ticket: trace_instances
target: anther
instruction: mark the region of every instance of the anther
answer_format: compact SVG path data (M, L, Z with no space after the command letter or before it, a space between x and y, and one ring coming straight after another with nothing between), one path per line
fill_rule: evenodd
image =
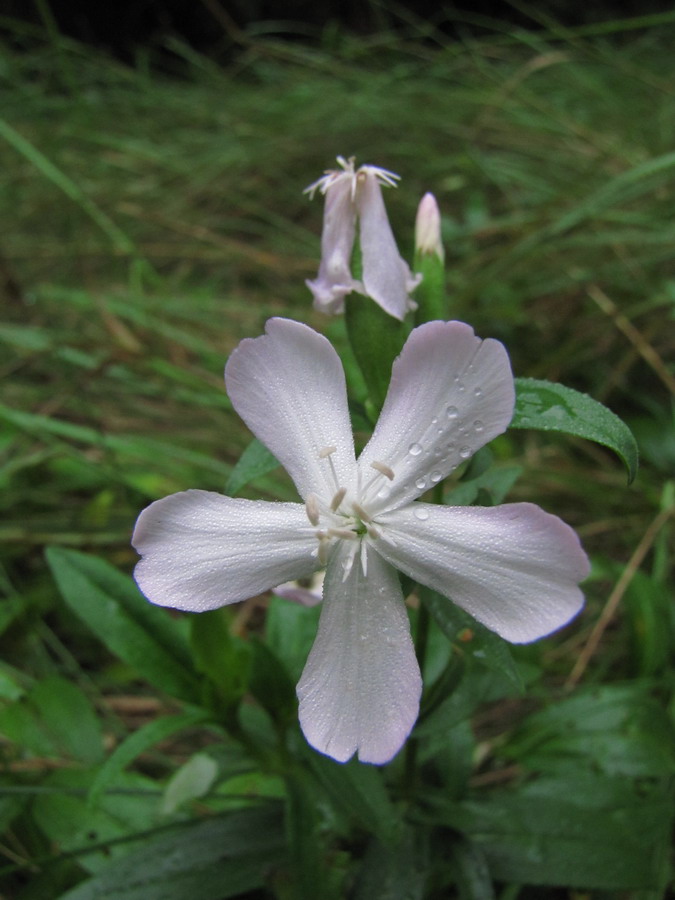
M320 512L316 495L310 492L307 497L305 503L306 513L309 520L312 525L315 526L319 524Z
M357 517L364 523L369 523L373 521L369 514L361 507L357 502L352 503L352 508Z
M369 536L375 539L381 538L381 532L377 529L371 525L367 525L366 530Z
M328 536L333 537L350 540L358 540L358 535L353 531L348 529L334 528L330 528L327 532Z
M383 475L391 481L395 478L395 473L390 467L383 463L378 461L374 461L370 463L371 467Z
M336 493L333 498L330 505L331 511L336 512L343 500L347 492L345 488L340 488Z
M331 456L337 450L337 446L328 446L324 448L319 452L319 458L324 459Z

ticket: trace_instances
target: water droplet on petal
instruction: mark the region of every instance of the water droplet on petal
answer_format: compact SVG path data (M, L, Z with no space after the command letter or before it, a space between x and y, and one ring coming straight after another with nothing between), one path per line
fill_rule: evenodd
M418 490L423 490L425 489L427 485L426 478L424 477L420 477L415 481L415 485Z
M427 520L429 517L429 512L425 508L419 507L414 509L414 515L418 520L423 521Z
M438 421L437 417L433 417L431 420L431 424L434 425L436 425Z
M459 456L463 459L468 459L472 454L471 448L465 446L460 448L459 452Z
M479 398L483 396L483 391L481 387L476 387L474 390L474 397Z
M455 406L449 405L446 410L447 417L450 419L456 419L459 414L459 409Z
M475 432L479 433L483 431L484 429L484 423L480 420L475 420L474 423L474 428Z
M412 443L408 449L409 454L413 456L418 456L422 451L422 446L418 443Z
M442 478L442 474L441 472L437 470L433 470L430 474L430 478L433 483L438 483Z

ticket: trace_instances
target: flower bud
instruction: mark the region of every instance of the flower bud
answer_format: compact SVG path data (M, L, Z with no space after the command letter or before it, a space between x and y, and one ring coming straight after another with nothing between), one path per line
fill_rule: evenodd
M440 211L436 200L433 194L426 192L419 205L416 218L415 233L415 244L417 253L424 255L436 254L440 260L444 261L444 250L441 242L440 227Z

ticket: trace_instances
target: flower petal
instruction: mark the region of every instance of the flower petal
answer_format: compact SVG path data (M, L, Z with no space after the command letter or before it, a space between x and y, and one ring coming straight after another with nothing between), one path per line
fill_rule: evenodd
M354 289L356 284L351 274L350 264L355 234L356 209L353 199L353 188L354 176L353 171L341 173L327 183L325 191L325 202L321 244L321 260L317 280L306 282L314 297L314 307L325 313L334 314L342 312L344 308L343 297Z
M357 192L357 203L360 225L360 244L362 256L363 282L364 293L372 298L387 312L399 320L403 320L407 311L416 305L409 299L409 293L421 280L413 277L407 264L400 256L385 208L380 182L377 176L379 170L374 167L364 166L358 172L359 184Z
M492 339L482 340L476 337L471 327L463 323L434 321L420 326L412 331L392 369L392 377L385 403L372 437L360 456L358 464L364 487L372 480L371 464L379 462L386 465L394 474L387 497L382 499L382 479L373 483L371 515L379 509L395 508L416 497L448 475L458 465L482 446L506 429L512 417L515 398L514 384L507 352L501 343Z
M316 537L301 504L234 499L209 491L192 490L171 495L153 503L140 514L131 541L142 559L136 566L134 576L141 590L150 601L158 605L199 612L252 597L282 582L310 575L319 565L312 553L316 547Z
M262 441L288 471L302 497L313 491L328 499L341 487L350 488L355 477L355 461L352 431L348 409L344 372L339 357L328 340L304 324L281 318L273 318L266 323L266 335L253 339L244 339L232 353L225 369L226 387L234 408L258 439ZM329 457L323 451L334 448Z
M380 542L377 548L384 558L416 580L445 595L487 627L512 643L527 643L542 637L563 626L581 610L584 596L576 585L589 573L588 560L574 531L558 518L529 503L508 504L492 508L451 507L414 503L384 515L382 521L395 546Z
M301 727L309 743L319 751L341 762L347 761L357 750L360 761L381 764L387 762L398 752L416 721L422 685L400 586L395 571L371 549L367 549L367 578L363 573L361 563L357 557L346 580L342 581L344 564L352 547L341 543L329 561L318 633L297 689Z

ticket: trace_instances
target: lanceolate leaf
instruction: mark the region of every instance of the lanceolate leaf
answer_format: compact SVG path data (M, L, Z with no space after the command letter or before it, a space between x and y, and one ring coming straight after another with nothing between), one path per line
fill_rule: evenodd
M253 480L272 471L280 465L274 456L261 442L254 438L244 451L232 471L226 485L226 493L231 496L235 496L240 490Z
M162 609L152 605L143 598L132 580L101 559L75 551L52 547L47 549L47 559L60 591L65 601L72 610L112 652L163 691L183 700L196 700L199 696L197 677L191 667L188 645L176 622Z
M638 463L638 449L635 439L627 426L613 413L602 404L587 395L553 382L527 378L516 378L516 408L510 428L527 428L564 433L594 441L608 447L622 459L628 471L629 481L634 480Z

